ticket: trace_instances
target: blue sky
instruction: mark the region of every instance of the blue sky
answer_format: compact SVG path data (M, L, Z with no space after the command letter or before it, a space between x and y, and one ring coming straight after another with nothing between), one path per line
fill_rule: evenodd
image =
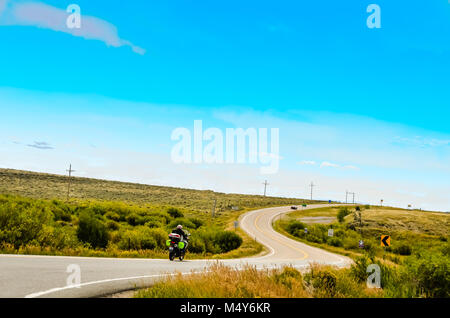
M317 182L317 197L341 200L346 188L358 192L360 201L375 203L381 198L393 205L450 210L450 127L448 120L450 113L450 3L446 0L418 1L321 1L317 3L293 1L122 1L0 1L0 107L1 113L0 166L63 173L69 162L77 165L80 175L139 182L212 189L229 192L260 193L263 176L245 167L207 166L171 167L167 160L171 147L170 132L177 127L192 127L194 119L202 119L208 127L280 127L281 172L271 178L271 194L306 197L310 180ZM56 17L71 3L79 4L83 21L103 26L96 40L70 34ZM372 2L381 7L381 29L368 29L366 8ZM30 147L35 142L46 142L50 149Z

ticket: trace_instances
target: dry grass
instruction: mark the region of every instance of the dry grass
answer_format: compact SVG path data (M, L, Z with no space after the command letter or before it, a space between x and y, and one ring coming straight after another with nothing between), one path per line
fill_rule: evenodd
M364 283L360 283L351 277L348 269L338 269L327 266L314 265L304 274L293 268L288 266L276 269L257 270L253 267L247 266L240 270L219 263L212 266L206 271L189 275L182 275L170 276L156 283L150 288L138 291L134 295L138 298L288 298L337 297L341 298L350 297L383 297L382 290L368 289Z
M442 235L444 236L449 235L450 223L450 214L442 212L434 212L386 207L372 206L368 209L363 208L362 217L364 228L373 228L386 229L390 231L409 231L422 234L436 235L437 236ZM334 207L330 208L322 208L307 210L298 210L287 215L286 218L301 220L304 217L336 217L340 207ZM345 218L347 223L352 222L354 217L352 213ZM349 206L349 210L354 210L354 206Z
M364 224L368 227L385 228L394 231L409 231L417 233L432 235L441 235L445 236L449 235L450 223L450 214L438 212L427 212L416 210L410 210L382 207L373 207L370 209L364 210L362 213ZM347 216L350 220L353 216Z
M299 209L292 212L288 214L289 217L294 219L298 219L304 217L336 217L340 207L319 208L302 210L302 207L299 207ZM351 208L351 206L348 207Z
M247 298L308 297L308 294L303 287L300 273L294 270L297 277L291 278L288 277L283 281L276 279L276 274L281 274L281 270L258 270L249 266L243 270L239 270L219 264L212 266L209 270L198 274L170 276L147 290L138 291L135 296L139 298Z
M266 207L308 203L313 201L291 198L266 197L259 195L225 194L208 190L199 190L121 182L77 177L73 177L70 195L72 201L98 200L103 201L118 201L138 205L161 205L177 207L197 213L210 213L215 197L217 201L216 211L218 215L225 213L238 216L242 211ZM8 169L0 169L0 194L10 194L40 199L66 199L68 178L66 176ZM239 207L238 211L233 211L232 206Z

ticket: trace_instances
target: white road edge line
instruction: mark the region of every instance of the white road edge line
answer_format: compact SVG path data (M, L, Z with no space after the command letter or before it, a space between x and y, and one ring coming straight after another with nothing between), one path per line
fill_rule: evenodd
M146 278L162 277L167 276L174 276L179 274L183 275L192 274L192 272L186 272L182 273L162 274L149 275L139 276L120 278L108 279L83 283L76 285L72 285L61 287L55 288L48 290L30 294L25 296L24 298L35 298L44 295L60 291L65 290L76 288L80 288L85 286L104 283L116 281L127 280L139 279Z
M76 285L71 285L62 287L54 288L44 291L33 293L25 296L24 298L36 298L45 295L65 290L84 287L85 286L97 284L106 283L115 281L130 280L146 278L151 278L162 277L175 276L179 274L184 275L204 273L212 272L209 270L205 271L199 272L187 272L166 274L162 274L148 275L131 277L108 279L88 282ZM299 268L308 267L310 264L304 264L300 265L289 265L295 268ZM272 269L281 267L276 265L274 266L265 266L261 269Z

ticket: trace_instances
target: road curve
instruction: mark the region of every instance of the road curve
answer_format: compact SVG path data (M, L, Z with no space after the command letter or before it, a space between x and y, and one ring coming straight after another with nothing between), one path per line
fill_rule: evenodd
M191 260L171 262L167 259L139 259L47 256L13 255L0 255L0 297L97 297L132 289L150 286L153 282L167 275L172 275L177 272L184 274L205 269L216 260ZM284 265L291 265L301 269L307 267L312 263L328 264L340 267L345 267L351 265L351 260L347 257L331 253L288 238L273 230L272 222L277 216L290 211L290 207L277 207L251 211L242 216L240 220L240 227L259 242L266 246L268 251L265 255L239 259L219 260L226 265L240 268L247 264L262 268L278 267ZM71 263L79 266L81 273L81 284L77 286L67 285L67 279L71 273L66 270ZM330 203L321 205L310 205L304 209L332 206Z

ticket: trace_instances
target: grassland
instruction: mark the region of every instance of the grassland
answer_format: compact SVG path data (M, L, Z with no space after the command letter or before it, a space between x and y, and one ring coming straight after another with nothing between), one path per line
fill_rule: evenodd
M362 283L352 279L349 269L339 271L330 267L314 266L309 273L302 273L291 267L286 267L275 269L257 270L253 267L247 267L242 270L238 270L219 264L213 266L206 272L198 274L172 276L162 281L158 282L150 288L138 291L133 295L137 298L300 298L323 297L382 297L381 290L370 289Z
M293 239L337 253L352 257L355 262L349 269L338 269L327 266L312 265L310 269L302 273L290 267L261 271L249 267L242 271L217 265L207 272L195 275L170 277L147 289L136 292L135 297L307 297L331 297L335 298L382 297L450 297L450 260L449 227L450 215L445 213L416 211L385 207L363 206L357 208L348 206L343 219L340 223L337 217L344 208L338 207L294 211L274 222L275 229ZM381 288L368 288L366 281L368 276L367 269L369 264L377 264L381 271ZM331 224L304 224L300 220L305 217L333 217L337 220ZM380 241L380 234L391 236L391 247L382 247ZM328 228L335 230L332 238L328 236ZM361 238L365 244L364 248L359 248L358 243Z
M174 223L182 223L188 231L195 233L187 258L232 258L254 255L263 251L263 247L250 238L240 229L234 230L233 223L241 214L253 209L284 205L310 203L308 200L219 193L211 191L205 191L73 177L71 181L70 199L66 201L68 177L64 176L6 169L0 169L0 252L7 253L88 256L137 257L163 258L167 257L162 237ZM213 231L220 233L225 231L234 232L243 239L238 248L226 252L217 245L209 245L208 241L214 240ZM94 225L103 232L107 240L99 237L81 240L78 232L81 214L88 213L98 220L88 220L89 226ZM173 217L166 212L175 208L183 216ZM215 199L216 201L215 217L210 216Z
M117 201L140 206L151 205L176 207L194 213L210 214L214 199L217 199L216 210L218 215L231 212L234 205L240 211L266 207L319 202L295 198L266 197L259 195L226 194L207 190L197 190L112 181L88 178L72 177L70 195L71 202L83 202L87 200L106 201ZM9 194L38 199L53 199L66 200L67 192L68 177L66 176L17 170L7 169L0 169L0 194Z
M348 214L340 224L337 219L337 215L342 208L338 207L307 210L298 210L287 215L281 220L275 221L274 228L279 232L292 238L312 245L355 258L366 252L393 262L399 263L404 257L424 249L438 252L449 247L450 221L450 214L438 212L428 212L416 210L408 210L389 207L369 206L359 206L360 211L356 211L355 207L348 207ZM305 217L319 217L321 216L332 217L336 218L334 223L325 225L319 224L306 224L300 221ZM391 247L381 247L381 235L389 235L391 239ZM334 237L328 237L328 231L331 227L334 231ZM362 239L365 245L364 249L359 248L358 243ZM304 227L308 227L308 233L303 232ZM361 223L358 217L361 211Z

